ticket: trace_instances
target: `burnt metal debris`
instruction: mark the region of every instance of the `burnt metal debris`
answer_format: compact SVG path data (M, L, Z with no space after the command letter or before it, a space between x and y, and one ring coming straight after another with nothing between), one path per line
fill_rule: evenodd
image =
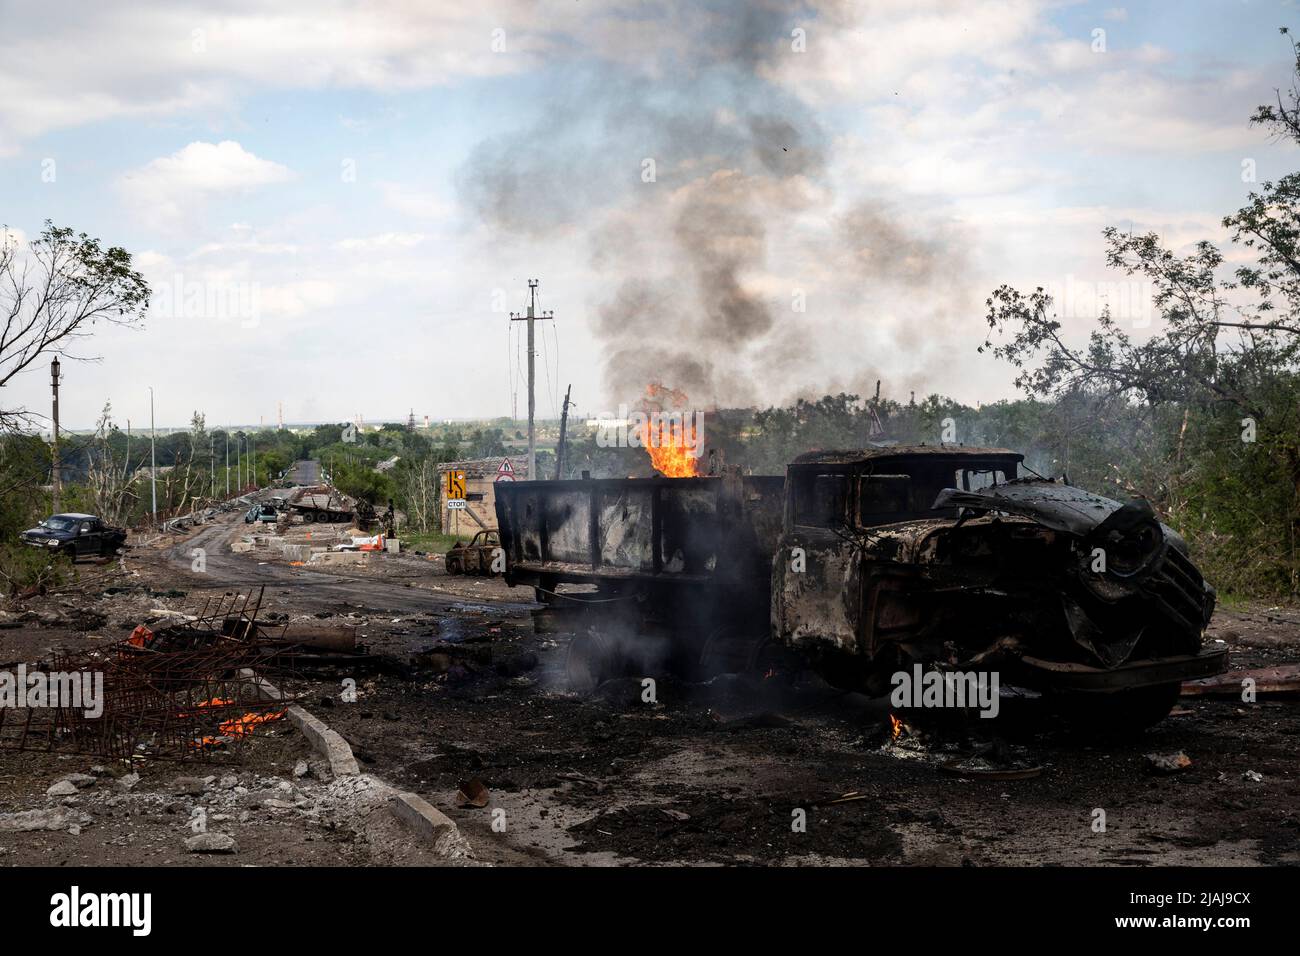
M668 641L670 657L707 670L722 665L810 667L835 686L879 695L889 691L891 675L917 665L940 670L998 670L1005 683L1083 696L1093 712L1114 711L1127 724L1148 724L1169 712L1181 683L1224 671L1227 652L1202 644L1215 599L1176 532L1160 523L1145 500L1123 504L1056 481L1021 474L1023 456L1007 449L938 445L810 453L792 461L784 479L743 476L731 469L719 477L517 482L497 489L497 511L510 584L533 585L542 602L569 601L609 618L622 615L626 633L643 642L652 635ZM569 670L592 680L611 675L619 665L585 659ZM590 657L630 642L595 639L575 642L573 653ZM588 593L565 597L581 584Z
M362 520L369 522L374 521L374 508L367 504L359 510L358 503L337 493L329 484L298 489L287 503L287 509L292 513L300 516L304 523L341 523Z
M497 574L496 560L500 550L500 535L496 529L479 530L469 544L458 541L445 553L445 570L450 575L464 575L493 576Z
M59 654L37 666L24 667L21 706L0 708L0 750L54 751L127 761L154 759L209 762L235 759L259 728L281 719L295 697L300 671L342 661L368 661L357 649L354 633L345 629L304 629L302 634L289 634L289 626L259 623L264 590L242 594L231 592L207 597L195 613L160 627L138 626L128 638L98 651Z

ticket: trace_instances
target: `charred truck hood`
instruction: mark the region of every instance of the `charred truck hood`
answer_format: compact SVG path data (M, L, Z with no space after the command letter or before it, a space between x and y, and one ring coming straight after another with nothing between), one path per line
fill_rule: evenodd
M1101 666L1112 667L1124 662L1143 639L1153 640L1166 653L1195 652L1215 607L1215 594L1189 558L1187 545L1175 531L1159 521L1148 501L1136 498L1125 504L1060 482L1040 479L1021 479L975 491L946 489L937 496L935 508L961 508L955 527L977 516L1007 515L1022 518L1073 539L1078 559L1068 568L1075 585L1061 593L1065 616L1072 636ZM1118 641L1114 633L1120 620L1127 625Z

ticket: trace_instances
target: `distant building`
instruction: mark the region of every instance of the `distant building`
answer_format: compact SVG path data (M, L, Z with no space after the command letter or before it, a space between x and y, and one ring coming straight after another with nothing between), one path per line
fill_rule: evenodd
M471 534L483 529L493 529L497 527L495 507L495 485L500 476L502 463L509 462L515 480L527 480L527 457L497 456L488 458L456 461L439 464L439 485L442 495L442 526L445 533ZM446 506L446 475L447 471L464 471L466 478L466 507L462 510L453 510Z

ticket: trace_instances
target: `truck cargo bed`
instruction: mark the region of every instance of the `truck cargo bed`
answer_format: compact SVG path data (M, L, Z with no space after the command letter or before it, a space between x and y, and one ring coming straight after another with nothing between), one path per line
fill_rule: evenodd
M637 583L765 586L781 523L784 479L780 476L738 477L589 479L553 481L501 482L495 487L498 524L507 558L506 582L548 588L560 583L595 583L615 587Z

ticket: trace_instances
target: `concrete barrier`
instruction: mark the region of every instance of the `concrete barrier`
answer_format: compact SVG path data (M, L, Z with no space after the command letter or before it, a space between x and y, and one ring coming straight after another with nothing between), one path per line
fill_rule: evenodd
M326 551L311 554L309 560L312 564L335 565L362 565L368 562L371 553L365 552L336 552Z

